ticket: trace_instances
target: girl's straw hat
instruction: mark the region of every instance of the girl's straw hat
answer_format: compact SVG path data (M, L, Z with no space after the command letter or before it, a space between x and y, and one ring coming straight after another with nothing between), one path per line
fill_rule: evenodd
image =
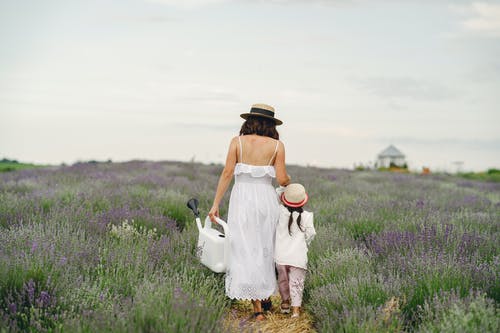
M305 205L308 200L308 196L303 185L296 183L286 186L285 191L281 194L281 198L282 202L288 206L293 207L300 207Z
M249 113L244 113L240 115L243 119L247 119L250 116L256 116L263 117L271 119L275 121L276 126L280 125L284 122L274 117L275 111L275 110L272 106L265 104L254 104L251 109Z

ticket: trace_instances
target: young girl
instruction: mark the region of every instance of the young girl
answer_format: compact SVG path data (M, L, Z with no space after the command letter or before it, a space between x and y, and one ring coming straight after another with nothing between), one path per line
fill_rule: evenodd
M292 317L298 317L300 313L305 275L307 268L307 247L314 237L316 233L313 223L313 213L304 210L303 207L309 199L304 187L300 184L291 184L283 188L277 190L283 204L280 208L280 215L276 231L275 246L275 260L278 273L278 281L279 291L282 299L281 308L281 313L290 313L290 305L292 309Z

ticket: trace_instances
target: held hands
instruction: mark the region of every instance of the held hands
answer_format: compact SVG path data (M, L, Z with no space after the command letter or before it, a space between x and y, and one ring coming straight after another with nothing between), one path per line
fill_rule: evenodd
M288 181L283 185L279 185L275 190L277 194L279 199L281 200L281 195L285 192L286 186L287 186L290 184L291 180L291 177L288 173L287 175Z
M219 214L219 209L218 205L213 205L208 214L208 215L210 219L213 223L217 223L215 217L220 217Z
M286 188L286 186L281 186L280 184L280 186L276 188L276 193L277 193L280 198L283 192L284 194L284 192Z

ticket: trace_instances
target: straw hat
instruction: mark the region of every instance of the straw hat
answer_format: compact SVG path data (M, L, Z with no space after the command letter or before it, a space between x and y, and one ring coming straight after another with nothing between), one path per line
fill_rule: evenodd
M247 119L250 116L256 116L263 117L271 119L275 121L276 126L280 125L284 122L274 117L275 111L275 110L272 106L265 104L254 104L251 109L249 113L244 113L240 115L243 119Z
M301 207L306 204L308 200L308 196L303 185L296 183L286 186L285 191L281 194L281 198L282 202L288 206L293 207Z

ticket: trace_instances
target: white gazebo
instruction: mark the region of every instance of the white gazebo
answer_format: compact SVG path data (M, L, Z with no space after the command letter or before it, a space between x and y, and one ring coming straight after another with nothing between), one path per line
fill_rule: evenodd
M377 159L377 167L383 167L388 168L392 165L400 167L404 167L406 163L404 154L394 146L391 145L385 149L380 153L378 154Z

